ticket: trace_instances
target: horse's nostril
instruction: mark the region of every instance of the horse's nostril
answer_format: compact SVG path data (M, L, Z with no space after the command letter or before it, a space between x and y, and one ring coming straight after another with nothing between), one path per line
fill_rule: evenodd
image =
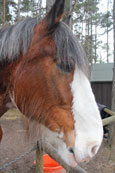
M71 146L71 148L69 148L69 152L73 154L74 154L74 150Z
M92 147L91 151L92 155L95 155L97 152L98 146L96 145Z

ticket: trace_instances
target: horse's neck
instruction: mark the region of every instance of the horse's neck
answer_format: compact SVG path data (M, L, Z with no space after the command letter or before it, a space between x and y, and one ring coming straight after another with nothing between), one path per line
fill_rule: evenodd
M10 97L9 97L8 93L4 93L0 94L0 117L11 108L14 108L15 107L11 101Z
M5 77L4 73L5 75L5 70L7 66L6 66L2 64L0 64L0 95L4 94L6 91L7 85L5 81L6 81Z
M1 96L0 94L0 118L8 109L6 105L7 105L6 101L6 97L3 97L6 95L2 94Z
M9 109L8 102L9 104L10 100L7 89L8 87L7 79L7 75L5 70L7 69L7 66L4 66L0 64L0 117Z

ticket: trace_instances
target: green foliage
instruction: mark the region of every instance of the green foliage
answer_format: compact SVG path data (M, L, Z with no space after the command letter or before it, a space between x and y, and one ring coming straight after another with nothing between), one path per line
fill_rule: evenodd
M20 10L21 13L20 14L21 18L24 18L28 16L31 16L30 12L33 11L33 7L34 1L30 0L20 0L20 8L19 6ZM18 13L18 4L15 5L13 10L15 14L14 17L14 21L17 21Z
M80 38L90 62L90 63L95 62L97 62L100 56L98 52L98 48L99 48L104 44L98 40L100 35L101 35L101 32L100 33L98 32L97 34L97 29L102 28L103 33L102 34L106 34L106 33L111 31L113 28L112 29L113 24L112 15L112 10L107 12L104 10L106 12L102 13L103 12L99 9L100 5L100 2L102 2L102 0L78 0L78 4L73 17L74 31L79 38ZM107 45L104 50L106 51ZM108 57L109 55L111 53L108 53ZM107 1L106 2L107 4ZM109 46L108 47L109 49Z
M20 15L21 19L25 18L29 16L30 17L38 17L39 15L40 12L42 16L43 14L44 16L45 11L44 13L45 10L44 9L40 9L40 1L38 0L21 0L20 5ZM13 12L14 10L15 16L15 21L17 21L18 9L18 4L16 4L16 7L15 5Z
M98 49L101 47L102 48L104 52L108 51L108 57L110 54L109 50L105 49L109 48L106 43L105 45L99 40L99 36L102 34L106 34L110 32L113 28L112 10L107 12L105 10L104 12L100 11L99 6L100 8L100 2L102 2L102 0L78 0L76 8L74 11L72 21L74 32L81 42L82 43L88 57L90 63L95 62L97 62L100 57ZM19 8L16 0L6 0L5 17L6 22L4 23L9 24L13 23L17 21L18 11L20 7L20 20L28 16L34 17L38 17L40 13L41 16L45 15L46 9L39 9L41 8L39 0L20 0L20 6ZM3 0L1 0L0 3L0 24L2 27L3 13ZM68 14L71 10L68 8L72 8L70 7L70 3L71 1L73 5L74 4L74 0L67 0L66 3L65 14L67 10ZM96 32L97 28L101 28L103 29L103 33Z
M12 19L12 15L10 13L10 7L16 6L15 5L15 4L14 0L7 0L5 6L5 17L6 23L10 23ZM2 22L3 18L2 20L3 16L3 1L0 1L0 25L2 25Z
M101 27L105 29L108 28L110 29L108 30L111 30L113 25L113 18L112 20L113 17L111 13L112 12L107 11L109 12L102 14L100 22Z

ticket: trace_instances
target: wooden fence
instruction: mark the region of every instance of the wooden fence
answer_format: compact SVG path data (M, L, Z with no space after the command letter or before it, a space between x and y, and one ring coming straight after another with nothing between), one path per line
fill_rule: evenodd
M91 84L93 91L94 94L97 102L101 104L106 105L110 110L111 108L112 94L112 82L91 82Z

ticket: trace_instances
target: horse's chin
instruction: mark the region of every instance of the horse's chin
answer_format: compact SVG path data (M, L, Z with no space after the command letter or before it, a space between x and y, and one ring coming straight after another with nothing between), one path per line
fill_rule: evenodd
M44 146L47 142L48 147L49 146L49 144L53 151L54 150L60 158L61 159L69 166L74 167L76 167L78 163L77 164L77 160L76 160L74 155L73 154L69 152L68 148L64 141L60 138L58 133L54 132L53 132L47 128L43 125L39 125L40 129L40 134L42 134L42 138L44 141Z
M71 167L75 167L79 164L78 163L74 155L75 154L70 153L65 143L63 142L59 144L61 145L57 147L59 148L57 148L58 150L58 154L63 161L69 166Z
M68 164L72 167L76 167L78 164L76 160L74 155L72 154L70 154L69 164L68 162Z

